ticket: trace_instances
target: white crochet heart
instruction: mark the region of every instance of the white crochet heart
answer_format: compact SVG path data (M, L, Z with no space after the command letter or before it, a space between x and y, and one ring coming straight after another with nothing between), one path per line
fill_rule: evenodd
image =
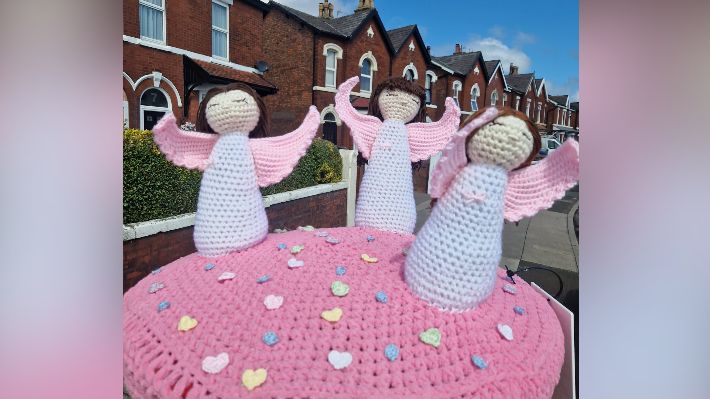
M227 353L223 352L215 356L208 356L203 359L202 364L202 369L206 372L212 374L218 373L224 369L228 364L229 362L229 357Z
M236 277L236 274L232 272L226 271L224 272L216 279L220 282L233 279Z
M331 365L336 369L342 369L348 367L351 363L353 359L351 354L348 352L340 352L335 350L331 350L328 355L328 360Z
M304 266L304 261L300 260L298 260L295 258L290 258L288 262L288 267L291 268L298 268Z
M266 297L264 301L264 305L265 305L267 309L272 310L278 309L282 306L284 299L284 297L271 294Z
M497 327L498 331L502 337L509 341L513 341L513 332L512 328L508 325L504 324L498 324Z

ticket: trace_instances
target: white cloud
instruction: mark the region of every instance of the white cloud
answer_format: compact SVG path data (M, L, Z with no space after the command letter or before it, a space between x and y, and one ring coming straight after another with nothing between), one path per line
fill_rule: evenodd
M318 1L308 0L279 0L276 2L312 15L318 15ZM337 17L352 14L357 6L356 0L333 0L329 2L334 5L334 16Z
M530 58L522 49L510 47L499 40L491 37L484 38L475 38L464 44L466 51L481 51L485 60L493 60L500 59L505 72L508 73L509 65L511 62L518 66L521 73L529 72L532 62Z

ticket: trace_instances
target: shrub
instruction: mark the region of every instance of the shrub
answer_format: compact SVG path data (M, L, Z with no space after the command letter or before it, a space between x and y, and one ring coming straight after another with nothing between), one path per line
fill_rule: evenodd
M151 132L143 130L125 129L123 149L123 224L169 217L195 211L201 178L201 172L176 166L166 160L153 141ZM291 175L279 183L262 189L262 196L288 191L320 184L342 181L342 160L338 150L331 142L320 139L314 139L306 154L302 157Z

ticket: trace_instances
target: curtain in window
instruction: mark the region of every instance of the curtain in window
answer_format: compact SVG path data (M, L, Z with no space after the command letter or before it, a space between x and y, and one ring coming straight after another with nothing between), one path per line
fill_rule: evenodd
M426 74L425 81L425 102L428 104L432 103L431 102L431 76L428 74Z
M226 32L228 31L227 20L227 8L221 5L212 2L212 50L213 56L227 58L228 36Z
M326 58L326 86L335 86L335 76L336 54L334 50L328 50Z
M227 11L226 7L218 4L212 3L212 25L227 30Z
M227 34L213 29L212 32L212 51L214 56L226 58L227 56Z
M361 70L360 85L362 91L371 91L371 63L369 60L365 59L362 64Z
M163 41L163 11L141 4L139 7L140 31L141 36ZM148 2L162 6L162 0L151 0Z

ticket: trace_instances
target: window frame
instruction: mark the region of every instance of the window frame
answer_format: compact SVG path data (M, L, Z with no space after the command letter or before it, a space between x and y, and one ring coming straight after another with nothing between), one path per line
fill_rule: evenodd
M425 93L425 104L432 104L433 96L433 84L436 82L438 78L434 72L426 69L425 74L425 81L424 85ZM426 97L428 93L429 100L430 101L426 102ZM427 85L429 86L427 89Z
M530 110L532 101L529 97L527 100L526 98L526 109L525 114L529 119L530 117Z
M364 93L372 93L373 80L374 76L373 62L371 58L367 57L362 60L360 64L360 91ZM365 76L369 78L369 86L367 90L364 89L362 83L363 80L362 77ZM363 74L362 69L366 60L369 64L369 75Z
M539 123L541 122L540 116L541 118L542 103L538 102L537 104L536 111L537 115L536 116L536 122Z
M138 14L139 22L138 20L139 28L139 36L141 40L152 42L152 43L165 44L167 43L166 24L166 0L161 0L163 6L159 6L150 2L146 0L139 0L139 10ZM161 40L145 36L140 32L140 7L142 6L149 7L162 13L162 35L163 39Z
M491 103L490 101L491 106L495 107L497 103L498 97L499 99L497 90L494 90L491 94ZM495 101L494 99L495 97ZM504 106L504 103L503 104Z
M463 86L461 82L457 80L455 80L452 85L453 94L452 97L458 107L460 108L459 95L463 88Z
M477 83L475 83L472 87L470 93L470 103L471 111L474 112L478 110L478 106L477 101L478 97L480 97L480 89ZM475 97L474 95L474 90L476 93ZM475 103L475 107L474 109L474 105Z
M338 45L334 43L326 43L323 47L322 55L324 56L324 87L337 87L338 81L337 71L338 69L338 60L342 59L343 53L343 49ZM327 78L328 70L330 70L327 65L327 60L328 52L332 50L335 54L334 62L334 69L332 69L334 72L334 81L332 86L327 84Z
M507 100L507 94L504 93L502 97L502 107L505 107L505 104Z
M144 131L144 111L165 112L166 114L172 112L172 104L171 99L167 92L163 89L159 87L152 86L145 89L138 98L139 100L139 115L140 129ZM142 101L143 96L151 89L155 89L161 92L165 97L167 101L167 108L144 105L143 106Z
M224 57L214 54L214 41L212 44L212 57L218 59L222 60L229 61L229 25L229 5L221 1L217 0L211 0L211 32L215 31L226 34L226 57ZM219 27L214 25L214 16L212 13L212 5L215 4L224 8L226 16L226 29Z

